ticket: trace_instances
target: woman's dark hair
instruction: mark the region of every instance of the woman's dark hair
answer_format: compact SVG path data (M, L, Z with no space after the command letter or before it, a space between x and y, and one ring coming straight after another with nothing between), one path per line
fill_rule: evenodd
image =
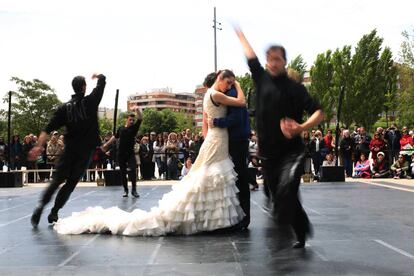
M209 88L213 85L217 77L216 73L215 72L208 74L205 78L203 84L204 87Z
M218 76L221 76L222 79L227 78L235 78L235 76L233 72L230 70L227 69L223 70L219 70L218 72L214 72L207 75L203 83L203 86L207 88L211 88L215 82Z
M217 77L219 76L222 78L220 79L231 78L235 78L235 76L233 72L231 70L225 69L226 70L221 70L217 72Z
M19 143L20 141L20 136L18 135L13 135L12 139L11 144L15 144L16 142ZM17 138L17 141L15 141L15 138Z
M72 86L75 93L79 93L83 92L83 86L87 85L86 84L85 78L82 76L76 76L72 81Z
M156 141L156 146L162 146L164 144L164 140L162 136L158 135L156 140L155 143ZM161 141L158 140L161 138Z

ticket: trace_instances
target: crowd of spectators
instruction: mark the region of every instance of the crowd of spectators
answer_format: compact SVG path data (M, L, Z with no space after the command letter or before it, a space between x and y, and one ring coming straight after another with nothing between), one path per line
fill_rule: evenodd
M314 175L314 179L318 181L320 174L321 166L335 166L336 161L344 167L344 172L347 177L362 178L386 178L390 177L399 178L412 178L414 175L414 130L409 130L404 126L400 131L395 124L387 129L378 127L374 133L373 138L367 133L364 127L357 127L351 132L347 129L341 129L337 154L335 151L336 140L329 128L324 136L321 130L304 131L303 136L303 140L306 146L306 153L307 159L305 163L305 173L310 173Z
M321 130L303 131L303 140L306 147L306 159L304 169L304 174L311 174L315 181L319 179L322 166L334 166L337 162L344 167L344 173L347 177L362 178L414 178L414 152L413 131L404 126L401 131L393 124L389 129L377 128L372 138L366 132L364 127L358 127L352 132L347 129L341 129L337 154L335 150L335 137L329 128L324 135ZM180 179L187 174L196 159L203 140L202 133L191 133L190 128L177 133L173 132L157 133L153 132L137 136L134 148L138 174L142 180L160 179L173 180ZM13 170L19 170L23 167L30 171L27 181L32 183L35 179L39 182L48 181L51 176L50 170L54 168L60 155L64 149L64 136L55 131L53 131L42 155L35 161L28 160L28 153L37 142L37 137L32 134L26 135L22 141L19 135L13 135L10 145L5 144L4 138L0 137L0 167L7 165ZM104 150L102 146L98 146L91 159L89 181L95 181L97 176L101 179L103 170L117 168L117 144L113 143L109 148ZM258 185L256 179L261 177L260 157L256 155L258 151L256 134L253 130L249 143L249 159L247 160L249 171L249 181L252 190L258 190ZM102 138L102 145L112 138L112 133L106 133ZM6 156L10 150L10 164L6 164ZM33 170L38 170L36 179Z
M147 180L156 179L156 174L158 179L176 180L187 173L196 159L203 140L202 134L194 134L188 129L178 133L171 132L157 133L153 132L146 134L137 136L134 148L137 164L137 169L142 179ZM59 134L57 131L53 131L43 153L37 160L33 161L28 160L28 153L37 142L37 136L30 134L24 137L22 143L19 135L14 135L9 146L4 142L4 138L0 137L0 168L4 165L10 166L10 170L20 170L24 168L28 170L38 170L36 180L40 182L48 181L50 177L51 172L64 149L64 136ZM99 178L102 178L102 171L109 168L113 169L117 167L117 142L105 150L102 146L112 137L112 133L107 133L101 138L102 144L96 148L91 160L89 169L96 169ZM32 183L34 180L34 172L30 172L28 178L28 182ZM95 172L89 174L90 180L95 181L96 176ZM10 164L7 164L7 155L10 150ZM157 174L154 172L157 168ZM84 178L86 181L87 174Z

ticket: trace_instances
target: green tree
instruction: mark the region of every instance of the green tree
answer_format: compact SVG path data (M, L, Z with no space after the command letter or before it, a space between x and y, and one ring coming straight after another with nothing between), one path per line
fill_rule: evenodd
M409 31L403 31L402 34L404 40L401 45L400 57L400 61L402 64L407 66L411 68L414 68L414 36L413 34L408 32Z
M0 110L0 137L3 137L5 142L7 139L7 114L5 110Z
M175 112L174 115L176 119L176 128L173 130L176 132L181 132L182 130L189 129L193 132L194 130L193 124L193 120L192 116L187 114L183 112Z
M256 103L255 99L256 93L255 86L252 77L249 73L244 74L246 75L240 76L236 76L236 80L240 83L240 85L243 91L246 96L247 106L249 110L254 110L256 107ZM250 124L252 129L256 129L256 125L254 117L250 117Z
M398 76L399 91L398 104L397 108L398 112L398 120L399 124L404 125L414 125L413 107L414 105L414 37L414 30L410 33L406 31L402 33L404 40L401 45L400 58L400 62L401 64L397 66Z
M177 119L175 113L173 112L169 109L164 109L160 111L162 117L161 127L162 131L171 132L175 131L177 128ZM160 131L161 132L156 132L158 133L162 132Z
M246 75L240 76L236 76L236 80L239 82L242 89L245 95L248 95L249 91L254 92L255 87L254 84L252 77L249 73L244 74Z
M395 64L393 59L391 50L387 46L381 54L380 63L380 71L382 79L380 85L380 89L385 90L384 99L382 110L385 111L386 121L386 125L388 128L388 111L397 109L397 86L398 70Z
M352 59L352 72L354 80L353 86L355 90L355 96L358 100L359 104L355 105L355 122L364 126L369 131L373 126L375 122L379 119L379 115L385 110L384 102L386 102L387 86L387 79L393 79L390 75L393 61L391 50L386 47L380 57L380 55L383 39L377 36L376 30L373 30L370 34L364 35L355 49L355 53Z
M34 79L31 81L26 81L16 77L12 77L11 81L15 82L18 86L17 91L12 92L12 123L13 133L24 135L31 133L38 134L45 127L55 110L61 103L55 92L50 86L38 79ZM8 102L8 98L6 98L6 102Z
M348 45L343 47L342 49L337 48L332 56L333 76L332 82L333 86L333 90L335 95L339 101L339 92L342 87L344 88L344 95L342 103L342 108L341 112L340 117L341 122L348 128L352 124L354 116L353 110L355 105L358 104L358 101L354 94L351 70L351 46Z
M291 68L295 70L299 73L300 77L300 82L304 81L303 80L304 75L306 71L307 65L304 61L301 55L299 55L293 59L288 65L288 68Z
M113 133L113 120L109 119L105 117L101 118L99 118L99 126L101 135L104 135L109 132Z
M310 75L312 80L309 90L312 96L320 102L324 111L325 115L325 121L328 127L330 122L334 115L335 109L335 104L337 101L333 96L334 92L332 83L333 79L333 67L331 62L332 56L331 50L329 50L325 53L319 54L318 55L315 62L310 71Z
M398 122L400 125L413 126L414 124L414 107L413 109L414 103L414 86L411 86L411 87L407 89L400 95L399 100L400 103L398 107Z
M140 127L139 134L151 133L149 132L154 131L157 133L159 133L163 132L162 125L162 114L154 109L148 108L143 110L143 121Z

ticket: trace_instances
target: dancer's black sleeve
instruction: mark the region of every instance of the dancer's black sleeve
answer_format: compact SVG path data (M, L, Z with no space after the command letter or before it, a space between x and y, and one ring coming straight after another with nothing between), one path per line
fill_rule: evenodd
M98 106L102 98L106 84L106 78L103 74L99 74L101 75L98 75L98 79L96 87L93 90L89 96L89 97L93 99L95 104Z
M252 74L252 77L255 83L258 84L259 84L261 79L265 72L257 57L250 59L248 59L248 65Z
M143 120L138 119L135 123L135 124L131 126L132 130L133 135L134 134L133 136L136 136L137 132L138 133L140 125L141 125L142 121Z
M298 85L298 90L299 90L301 95L300 98L302 101L303 108L307 113L311 115L312 114L316 111L322 108L319 102L315 99L311 97L311 96L305 87L301 84Z
M66 112L65 105L61 105L56 111L53 115L46 127L44 129L45 132L48 133L53 132L51 131L57 130L64 125L65 125L66 121Z

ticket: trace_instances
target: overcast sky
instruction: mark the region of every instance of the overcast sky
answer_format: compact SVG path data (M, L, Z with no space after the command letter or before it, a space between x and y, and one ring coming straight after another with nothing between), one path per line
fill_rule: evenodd
M217 33L218 55L218 68L232 68L238 76L248 71L240 45L232 29L232 22L237 23L244 31L262 61L264 56L263 52L269 44L278 43L286 46L289 60L301 53L310 68L317 54L346 45L355 45L361 37L376 27L379 36L384 37L384 45L391 47L396 58L402 40L401 31L414 29L413 15L414 1L410 0L379 1L359 0L336 1L330 0L297 1L253 0L216 1L210 0L154 0L150 1L126 0L111 1L99 0L58 0L0 0L0 96L14 88L9 79L14 76L28 80L37 78L52 86L56 91L61 101L67 101L72 93L71 80L76 75L84 75L89 79L93 72L104 73L107 77L107 86L101 106L113 107L115 90L120 89L119 107L125 111L127 96L139 92L150 91L154 88L169 87L175 92L193 92L196 86L202 83L204 76L214 70L213 29L213 7L217 6L217 17L223 29ZM95 85L92 81L88 81L88 92Z

